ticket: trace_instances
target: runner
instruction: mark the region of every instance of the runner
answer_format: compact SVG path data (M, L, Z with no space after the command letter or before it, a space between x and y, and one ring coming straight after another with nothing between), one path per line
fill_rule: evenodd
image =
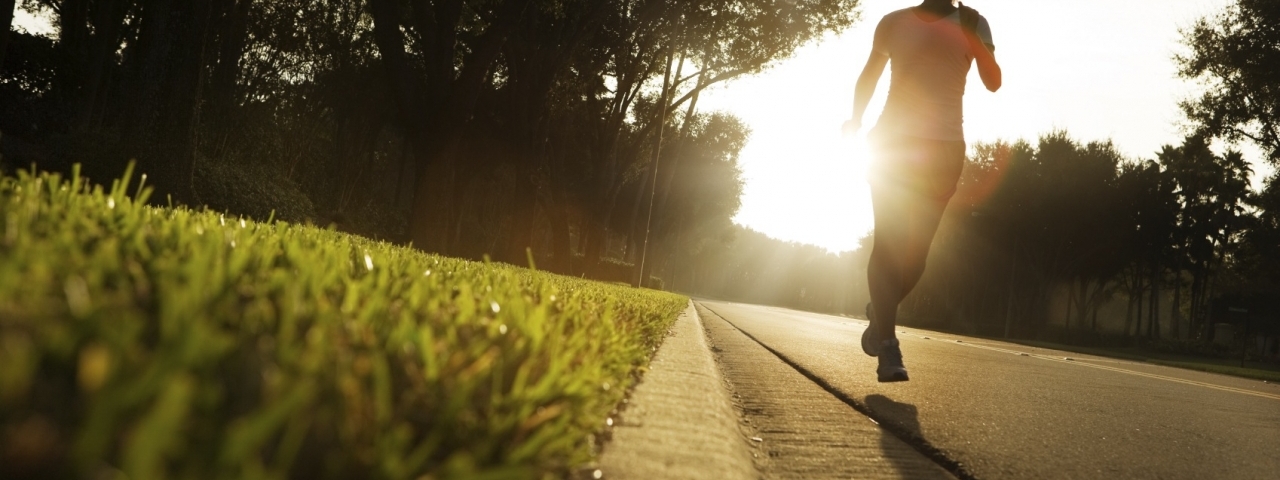
M923 275L928 251L944 210L954 191L965 160L962 102L968 72L975 60L985 87L994 93L1001 87L1002 73L996 60L988 21L975 10L948 0L925 0L921 5L889 13L878 23L869 59L856 84L853 117L843 127L848 135L862 128L862 118L887 63L892 63L889 93L886 105L878 123L867 136L875 156L869 174L875 222L874 242L868 270L871 303L866 307L870 325L861 338L862 349L870 356L879 356L877 375L880 383L909 380L895 331L898 306Z

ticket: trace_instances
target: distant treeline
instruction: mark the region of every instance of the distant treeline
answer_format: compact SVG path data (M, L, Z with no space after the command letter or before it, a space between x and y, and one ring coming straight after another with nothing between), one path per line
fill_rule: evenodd
M711 298L766 304L833 313L862 313L867 299L866 268L870 252L870 237L864 238L861 247L854 251L834 253L813 245L781 241L736 224L717 248L680 257L675 267L668 270L664 279L668 287L679 291Z
M1260 192L1250 188L1250 168L1238 151L1214 152L1202 138L1192 136L1181 146L1167 146L1152 159L1124 159L1111 142L1079 142L1064 132L1052 132L1034 144L1023 141L974 144L957 193L943 220L923 280L903 306L906 321L1001 335L1008 317L1012 336L1036 337L1050 331L1074 338L1098 335L1097 311L1102 304L1120 297L1129 303L1124 334L1149 338L1194 339L1207 337L1212 318L1223 319L1228 307L1250 309L1259 321L1254 328L1280 334L1280 204L1280 176L1271 178ZM740 228L722 248L690 257L667 276L670 286L698 295L860 315L868 301L865 278L870 242L865 238L857 251L834 254L816 247L783 242ZM1049 308L1065 288L1066 308Z
M1042 137L1036 146L1024 142L980 144L962 179L959 197L947 214L936 242L930 269L908 307L916 313L987 325L993 334L1000 332L1004 318L1016 319L1014 335L1033 335L1053 320L1075 337L1098 333L1098 308L1114 298L1128 299L1124 334L1152 338L1203 338L1209 334L1213 310L1225 311L1227 296L1238 307L1250 306L1258 314L1280 315L1280 249L1274 248L1280 231L1280 181L1273 177L1261 193L1250 190L1250 168L1238 152L1214 153L1202 138L1191 137L1180 146L1166 146L1152 159L1124 160L1110 142L1079 143L1060 131ZM1050 295L1066 287L1065 308L1049 311ZM1172 309L1160 296L1173 292ZM1170 331L1161 332L1162 316Z
M1148 339L1209 340L1216 322L1231 322L1267 338L1271 356L1280 340L1280 173L1265 179L1261 188L1252 188L1252 168L1234 147L1246 142L1258 148L1269 167L1280 167L1280 37L1280 1L1237 0L1221 12L1205 17L1181 32L1186 53L1173 58L1181 77L1203 86L1201 95L1181 100L1186 137L1180 145L1169 145L1147 158L1125 159L1110 142L1079 142L1063 131L1046 134L1036 142L999 142L974 144L957 193L935 240L925 277L903 306L904 321L953 327L985 334L1092 341L1100 340L1099 310L1125 303L1121 335ZM834 255L812 248L768 239L753 232L739 232L726 246L691 259L670 275L678 288L705 295L773 303L847 314L862 314L866 303L865 276L868 241L856 252ZM1239 345L1255 337L1223 340Z
M723 0L696 2L659 0L19 0L17 7L50 20L55 34L43 37L4 28L0 77L0 143L7 166L64 170L77 161L99 182L115 177L133 157L161 193L154 198L258 217L310 221L450 255L526 264L529 246L540 268L578 275L611 277L618 258L647 250L647 266L667 265L669 254L719 236L738 207L741 182L736 160L749 132L735 117L698 110L699 95L708 87L761 71L819 36L846 28L858 17L859 0Z

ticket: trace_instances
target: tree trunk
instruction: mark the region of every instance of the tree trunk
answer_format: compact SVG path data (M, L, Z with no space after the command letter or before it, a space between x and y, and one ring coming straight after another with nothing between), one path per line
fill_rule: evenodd
M600 220L596 218L589 218L585 223L580 238L580 246L585 247L585 253L584 260L585 264L583 268L587 276L598 277L600 273L598 268L605 250L605 244L608 230Z
M507 261L516 265L523 265L527 264L526 255L535 244L538 226L536 220L539 201L536 187L531 179L533 172L524 167L524 161L516 167L519 172L511 193L516 196L517 210L509 213L513 215L514 230L507 240L505 247Z
M1176 280L1174 285L1175 289L1174 294L1173 303L1171 307L1171 335L1174 340L1181 340L1181 321L1180 308L1182 285L1180 270L1175 276Z
M551 226L552 235L551 270L557 273L573 276L579 273L580 267L575 265L576 260L571 238L571 227L570 212L565 201L554 201L553 205L549 204L545 210ZM579 243L581 244L583 233L580 228L579 233Z
M443 195L434 188L446 178L448 172L439 160L443 150L443 132L429 132L427 126L428 115L440 115L439 109L429 113L425 99L424 84L415 80L409 67L401 25L404 14L395 0L369 0L369 11L374 23L374 37L390 89L397 105L401 125L414 148L413 156L416 163L410 219L410 240L416 248L443 253L449 228L448 222L431 222L429 217L433 208L444 202ZM435 33L430 31L420 34L434 38Z
M1073 283L1068 283L1068 295L1066 299L1066 311L1064 317L1064 334L1069 334L1070 330L1072 307L1074 292Z
M175 202L189 204L196 202L192 181L197 143L197 130L205 64L205 50L211 0L151 0L144 3L133 82L129 86L134 89L131 98L131 114L123 117L126 123L123 137L126 148L138 155L140 170L147 174L160 193L157 200L163 202L164 194L169 194Z
M237 102L237 79L241 69L241 60L244 55L248 37L248 21L253 0L218 0L216 11L217 24L216 29L218 44L216 63L211 73L208 100L211 119L216 126L215 131L217 135L227 135L232 120L230 116Z
M1093 333L1097 334L1098 333L1097 321L1099 312L1099 308L1095 307L1093 310L1092 317L1092 329Z
M1160 267L1154 267L1151 272L1151 288L1149 300L1149 307L1148 309L1150 317L1148 323L1147 335L1149 339L1158 339L1159 335L1159 311L1158 307L1160 287Z
M1079 331L1083 331L1088 322L1089 317L1092 312L1092 295L1090 291L1090 282L1082 277L1079 281L1079 295L1077 299L1078 305L1078 314L1079 319L1078 324Z
M1135 294L1136 300L1136 313L1135 328L1133 334L1134 337L1142 336L1144 315L1144 298L1146 291L1146 286L1144 281L1145 273L1141 267L1137 267L1135 273L1137 277L1136 281L1138 286L1137 290Z
M1132 324L1135 305L1134 296L1134 292L1136 289L1130 278L1126 274L1125 282L1128 283L1129 290L1126 296L1127 301L1125 322L1123 332L1124 336L1128 337L1130 334L1130 328Z
M1203 289L1202 297L1206 303L1204 327L1205 331L1204 338L1210 338L1210 333L1213 327L1212 314L1213 282L1214 278L1211 271L1206 268Z
M400 143L400 159L398 167L399 176L397 178L393 205L398 209L402 207L405 203L403 193L406 179L410 180L414 177L412 171L413 162L412 149L408 138Z
M678 137L680 142L672 156L670 164L665 169L667 173L662 183L663 185L661 199L658 210L662 212L667 212L667 206L669 205L671 192L677 176L677 168L682 159L685 147L690 139L692 126L700 96L700 90L695 90L685 113L684 120ZM705 68L699 76L697 88L701 88L705 80ZM683 70L683 58L678 72Z
M114 69L113 57L121 46L124 23L130 8L130 2L123 0L100 0L93 6L91 20L94 33L87 40L85 49L86 61L82 90L76 110L75 128L92 131L98 128L108 113L118 108L110 104Z
M16 4L16 0L0 0L0 25L3 29L0 33L0 71L3 71L4 62L11 32Z
M1091 332L1095 334L1098 333L1098 329L1097 322L1099 306L1096 300L1097 293L1095 293L1094 299L1090 302L1092 311L1091 326Z
M1207 263L1198 263L1193 265L1193 297L1197 306L1195 314L1196 322L1196 329L1199 336L1206 341L1211 340L1213 324L1211 319L1212 309L1212 303L1210 291L1210 274Z
M58 35L58 41L55 47L65 63L57 71L53 87L65 98L70 100L71 105L76 105L82 100L87 76L86 63L90 33L89 20L89 0L63 0L58 5L56 22Z
M398 94L410 96L411 103L401 103L404 114L408 116L410 136L423 142L416 156L422 163L415 187L416 195L410 215L410 232L417 248L448 254L450 250L450 230L457 226L459 218L457 197L463 193L457 173L476 169L462 164L465 147L463 136L479 95L489 85L487 73L500 56L507 37L518 24L531 0L508 0L499 5L495 16L482 33L471 41L460 62L458 32L463 10L463 1L412 2L411 19L424 44L418 46L423 54L425 71L424 88L415 89L413 84L399 85L408 80L403 36L400 32L400 14L395 0L370 0L370 11L375 17L375 36L381 52L401 59L388 64L397 78ZM436 195L444 202L433 202L426 194L433 190L444 190ZM417 90L423 94L420 98L413 95Z

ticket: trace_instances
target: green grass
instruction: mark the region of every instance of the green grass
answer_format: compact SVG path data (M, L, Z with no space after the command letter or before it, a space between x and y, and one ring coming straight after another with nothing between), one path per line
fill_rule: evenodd
M1240 367L1237 359L1214 359L1180 355L1154 353L1134 348L1106 348L1086 347L1028 340L993 339L1040 348L1052 349L1110 358L1142 362L1172 367L1234 376L1280 383L1280 370L1244 367Z
M193 478L541 478L559 476L592 459L593 438L644 366L687 299L675 295L594 283L503 265L459 261L317 228L275 222L257 223L207 212L145 206L146 189L118 180L108 192L80 179L22 172L0 179L0 478Z

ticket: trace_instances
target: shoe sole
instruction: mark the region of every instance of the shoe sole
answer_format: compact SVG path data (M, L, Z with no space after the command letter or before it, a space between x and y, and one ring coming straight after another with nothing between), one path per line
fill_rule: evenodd
M878 375L878 382L883 383L887 383L904 382L909 381L909 375L904 371L900 372L895 372L887 376L882 376Z

